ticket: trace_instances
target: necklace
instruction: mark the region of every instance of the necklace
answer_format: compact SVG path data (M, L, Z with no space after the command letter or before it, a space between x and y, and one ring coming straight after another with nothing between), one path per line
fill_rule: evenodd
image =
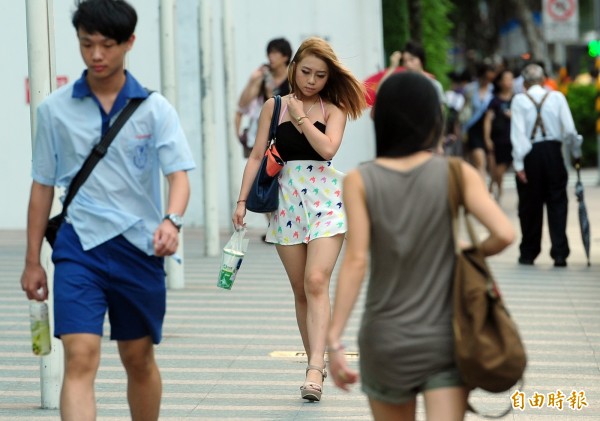
M320 98L318 95L317 97L313 103L309 108L308 111L306 111L305 115L308 115L312 109L319 99Z
M288 112L291 118L295 120L299 126L302 125L302 120L305 118L310 120L308 117L308 115L317 102L318 100L319 102L320 97L318 94L317 97L313 103L309 108L304 114L304 116L297 117L293 115L289 109L288 108Z

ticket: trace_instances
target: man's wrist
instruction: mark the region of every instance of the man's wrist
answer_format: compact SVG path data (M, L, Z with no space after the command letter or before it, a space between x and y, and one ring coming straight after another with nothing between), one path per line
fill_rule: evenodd
M524 169L524 163L522 159L517 158L513 158L513 162L512 165L515 172L523 171Z
M25 266L29 267L30 266L37 266L41 265L41 261L38 257L38 259L32 259L26 258L25 261Z
M174 213L169 213L164 216L163 220L167 220L171 223L176 227L179 232L183 226L183 219L181 215Z

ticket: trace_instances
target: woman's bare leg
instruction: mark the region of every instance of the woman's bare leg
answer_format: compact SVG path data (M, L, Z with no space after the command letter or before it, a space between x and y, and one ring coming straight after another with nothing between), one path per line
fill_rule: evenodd
M306 324L307 316L307 301L304 289L304 277L306 265L307 244L298 244L300 245L282 246L277 244L276 248L288 276L294 296L296 317L304 348L309 360L310 360L310 349Z
M325 367L324 357L327 331L330 318L330 308L329 287L331 275L343 243L343 234L332 237L312 240L307 246L278 246L277 250L287 272L294 292L296 307L296 314L300 331L307 354L309 364L319 367ZM322 375L314 369L307 372L307 381L322 384ZM305 262L302 268L301 261Z
M483 179L485 180L486 172L486 156L485 152L483 148L478 148L471 151L470 156L472 165L479 171Z
M369 402L373 416L375 421L415 421L416 400L414 399L404 404L392 404L372 399L369 399Z
M427 420L444 421L463 421L467 407L468 390L463 387L448 387L429 390L424 393L425 404Z

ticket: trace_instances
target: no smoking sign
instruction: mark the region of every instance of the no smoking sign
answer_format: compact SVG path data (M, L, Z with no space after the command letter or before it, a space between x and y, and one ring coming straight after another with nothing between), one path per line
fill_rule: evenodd
M549 0L547 4L547 12L554 20L559 21L563 21L567 20L575 13L576 9L576 5L575 0Z
M543 17L542 15L544 36L547 42L573 42L577 40L579 36L579 23L578 0L542 0L543 4Z

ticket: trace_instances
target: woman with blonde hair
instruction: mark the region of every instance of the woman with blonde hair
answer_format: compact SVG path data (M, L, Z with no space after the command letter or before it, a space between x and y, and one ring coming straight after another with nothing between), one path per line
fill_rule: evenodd
M320 401L326 374L324 357L330 313L329 286L331 274L343 243L346 230L345 208L341 199L343 174L334 168L331 161L340 147L347 119L359 117L366 106L364 87L338 59L330 45L323 39L312 37L304 41L293 58L288 71L291 93L283 97L277 132L277 148L285 164L279 175L279 209L271 214L266 241L274 244L288 276L294 294L296 316L302 340L308 359L304 384L300 387L302 398L312 401ZM267 146L269 126L274 110L274 99L267 100L262 109L255 144L244 171L238 202L232 219L235 227L243 226L246 212L245 202Z
M455 252L448 184L449 163L447 158L431 152L442 134L443 118L436 90L426 77L412 72L391 75L381 86L375 107L376 159L349 173L344 181L344 196L348 217L348 242L338 278L332 319L328 336L329 368L336 385L345 390L358 379L358 373L348 367L341 342L342 333L359 294L365 273L370 266L370 277L359 336L361 387L368 397L374 420L415 420L416 394L423 393L428 421L458 421L464 418L468 394L454 361L452 319L452 286ZM509 220L488 193L484 181L470 164L461 162L465 208L490 232L481 243L482 252L488 256L498 253L514 240L514 231Z

